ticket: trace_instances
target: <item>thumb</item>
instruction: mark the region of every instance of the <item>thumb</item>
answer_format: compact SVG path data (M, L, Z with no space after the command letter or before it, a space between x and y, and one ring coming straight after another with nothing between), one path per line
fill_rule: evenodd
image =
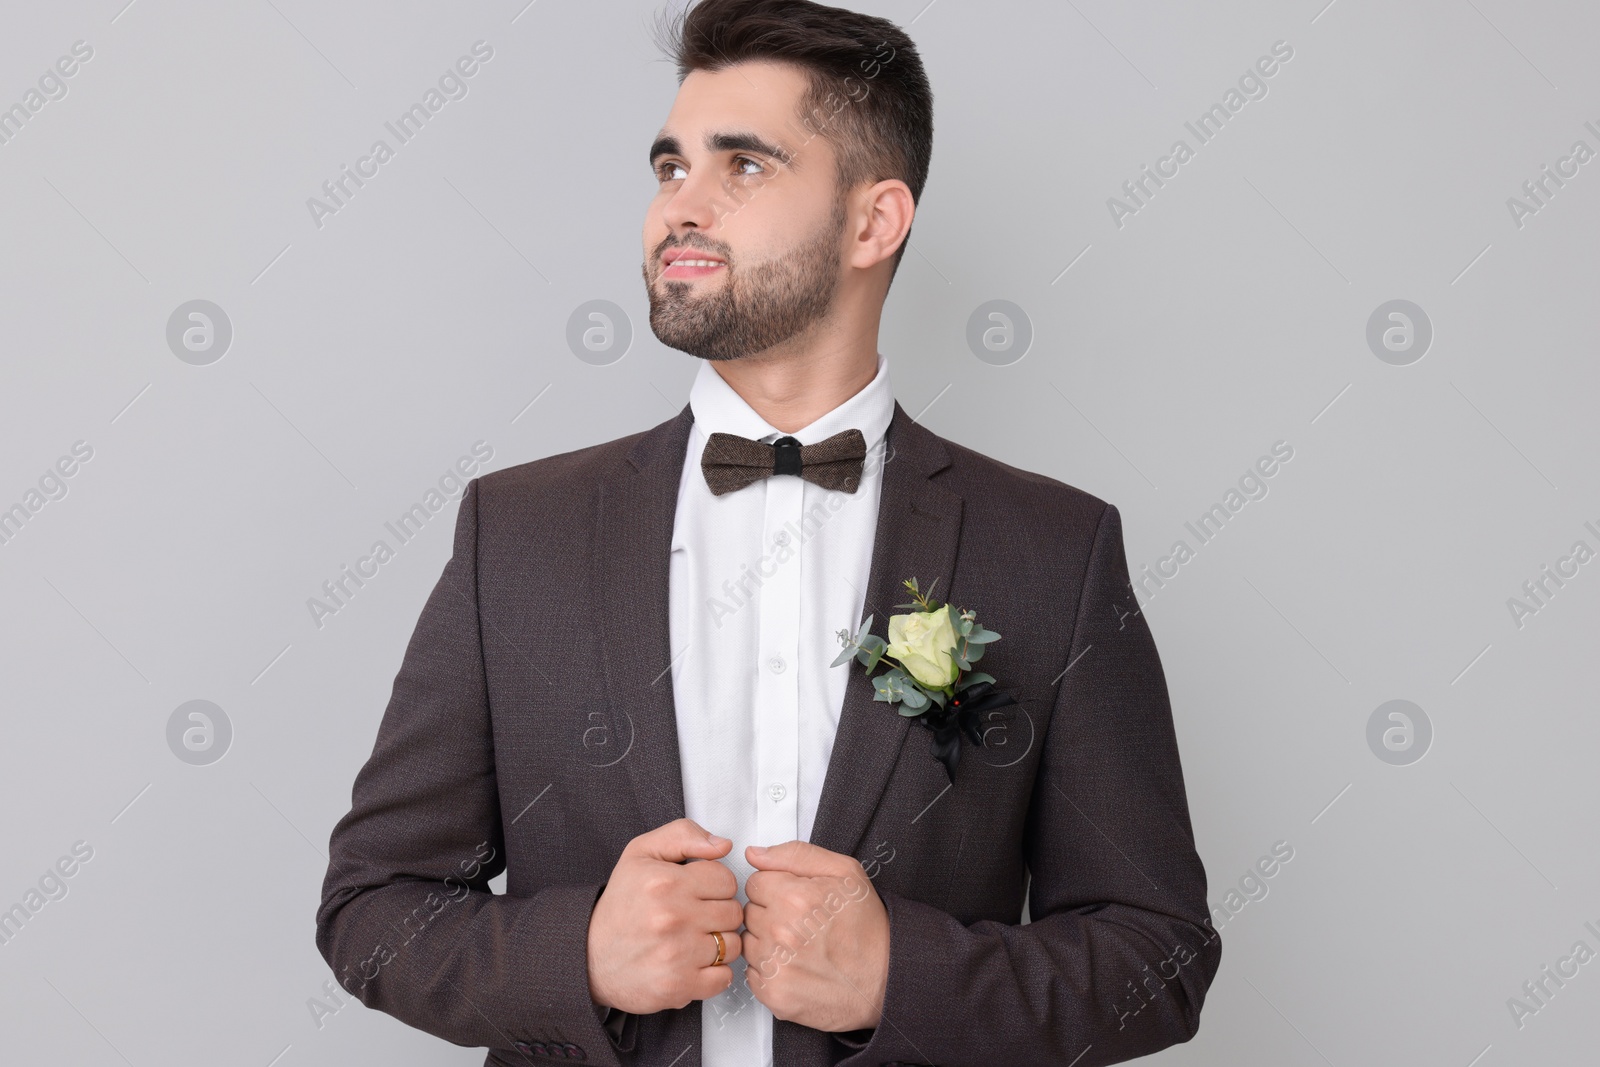
M752 865L758 869L783 871L799 876L815 877L840 873L839 861L846 859L811 842L795 839L771 847L751 846L746 853Z
M642 856L677 863L693 859L712 859L720 857L728 851L732 843L730 839L712 834L692 819L682 818L666 824L635 839Z

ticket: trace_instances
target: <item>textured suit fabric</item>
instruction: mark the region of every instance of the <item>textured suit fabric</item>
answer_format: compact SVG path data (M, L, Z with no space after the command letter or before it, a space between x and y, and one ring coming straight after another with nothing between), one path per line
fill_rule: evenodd
M953 786L928 748L928 734L877 701L860 667L846 698L810 840L861 860L889 916L890 958L883 1018L875 1030L836 1035L777 1019L772 1039L776 1066L1116 1064L1192 1038L1222 950L1207 913L1205 871L1196 853L1164 675L1154 641L1130 589L1118 509L1065 483L1001 463L935 435L894 406L866 607L884 623L913 575L1005 636L986 652L982 667L1018 698L1017 712L964 754ZM458 514L453 555L422 610L348 813L335 825L317 922L316 944L344 986L367 1005L456 1044L488 1047L487 1064L529 1063L517 1042L566 1042L590 1064L697 1067L701 1004L640 1016L617 1012L618 1032L607 1032L587 991L588 916L626 842L684 813L668 654L668 551L691 414L689 407L651 430L481 476L468 483ZM504 895L486 888L504 870Z

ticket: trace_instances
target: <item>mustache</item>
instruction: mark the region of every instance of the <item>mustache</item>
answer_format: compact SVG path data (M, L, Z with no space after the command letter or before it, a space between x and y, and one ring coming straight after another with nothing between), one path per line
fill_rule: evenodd
M657 247L653 258L658 262L665 251L676 248L694 250L709 253L731 264L732 258L728 253L721 249L696 242L678 242L666 241Z

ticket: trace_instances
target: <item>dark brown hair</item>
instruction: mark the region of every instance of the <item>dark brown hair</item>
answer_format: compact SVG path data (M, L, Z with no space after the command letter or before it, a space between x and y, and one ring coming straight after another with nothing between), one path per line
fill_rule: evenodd
M918 203L929 171L932 143L932 92L914 43L900 28L888 20L803 0L701 0L690 7L657 23L657 43L676 64L679 84L694 70L715 72L742 61L761 60L792 63L806 72L810 84L799 103L799 118L807 134L824 136L834 148L840 196L859 185L892 178L904 181ZM891 281L909 242L909 230L893 258Z

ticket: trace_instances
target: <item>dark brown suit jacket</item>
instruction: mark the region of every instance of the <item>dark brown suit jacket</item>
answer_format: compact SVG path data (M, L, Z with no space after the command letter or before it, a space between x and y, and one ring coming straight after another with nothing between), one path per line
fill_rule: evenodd
M775 1067L904 1063L972 1066L1119 1063L1191 1038L1221 955L1193 837L1163 669L1129 584L1118 509L1065 483L1001 463L933 434L894 406L866 604L880 636L909 576L1002 634L980 665L1020 702L987 727L984 748L965 745L953 786L929 748L929 733L880 701L858 663L851 676L810 841L863 862L889 915L890 959L883 1018L876 1030L834 1035L780 1019L774 1025ZM456 1044L489 1047L486 1064L524 1064L562 1057L607 1065L698 1067L701 1003L642 1017L616 1012L607 1026L587 990L586 932L594 903L628 840L685 814L670 668L668 569L677 495L692 417L690 407L648 431L484 475L469 482L459 508L453 555L425 605L398 672L371 756L354 780L352 809L334 827L315 940L343 985L366 1005ZM503 895L486 883L507 871Z

